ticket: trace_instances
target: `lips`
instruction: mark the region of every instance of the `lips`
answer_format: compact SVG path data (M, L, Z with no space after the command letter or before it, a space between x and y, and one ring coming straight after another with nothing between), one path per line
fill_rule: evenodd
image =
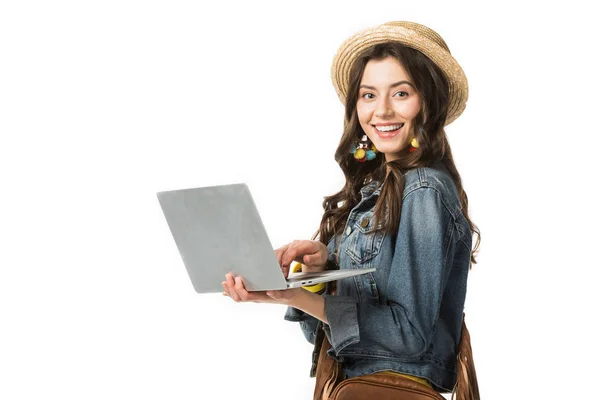
M404 125L404 123L401 123L397 124L389 124L381 125L383 124L377 125L373 125L375 133L380 137L385 139L393 137L400 132L400 131Z

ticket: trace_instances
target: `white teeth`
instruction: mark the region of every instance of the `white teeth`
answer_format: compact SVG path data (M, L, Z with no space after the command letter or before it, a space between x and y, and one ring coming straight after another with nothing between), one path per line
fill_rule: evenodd
M393 131L398 129L402 127L405 124L400 124L398 125L394 125L380 126L376 126L376 128L378 131L385 132Z

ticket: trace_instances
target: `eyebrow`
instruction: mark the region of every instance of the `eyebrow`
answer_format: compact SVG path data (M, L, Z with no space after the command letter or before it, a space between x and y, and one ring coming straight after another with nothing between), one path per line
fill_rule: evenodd
M406 84L410 86L414 89L416 90L415 86L410 82L404 80L392 84L388 87L393 88L399 86L403 84ZM376 90L376 88L372 86L364 85L360 85L358 89L363 88L372 90Z

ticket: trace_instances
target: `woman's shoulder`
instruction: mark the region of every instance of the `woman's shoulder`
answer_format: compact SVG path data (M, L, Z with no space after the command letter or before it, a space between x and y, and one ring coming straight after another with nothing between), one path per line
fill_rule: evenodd
M420 192L428 190L435 190L441 197L448 208L453 211L460 211L461 207L457 189L453 180L446 168L441 166L421 167L412 169L405 174L404 198L414 192Z
M413 168L405 173L405 190L409 189L413 189L421 187L431 187L440 190L451 190L456 192L456 187L451 176L444 166L436 165L437 166Z

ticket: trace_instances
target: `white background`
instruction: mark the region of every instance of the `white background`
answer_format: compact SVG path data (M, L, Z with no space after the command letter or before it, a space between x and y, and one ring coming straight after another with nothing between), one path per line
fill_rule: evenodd
M225 183L248 182L275 248L293 239L309 238L319 226L322 198L340 189L343 177L332 157L342 130L343 110L330 83L330 63L341 41L360 29L392 20L415 20L441 33L469 78L470 96L466 112L446 129L470 200L472 218L482 231L481 254L470 276L466 310L483 399L600 397L595 385L598 369L598 248L598 99L597 22L593 11L574 1L554 5L517 2L474 3L410 1L227 2L127 1L3 1L0 10L0 399L189 399L218 398L311 399L314 380L308 378L311 349L297 325L283 320L284 306L234 303L220 295L195 294L155 197L157 191Z

